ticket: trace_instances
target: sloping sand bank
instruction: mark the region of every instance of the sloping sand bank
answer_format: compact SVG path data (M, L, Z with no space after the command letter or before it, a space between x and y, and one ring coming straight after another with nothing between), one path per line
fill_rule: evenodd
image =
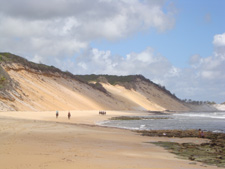
M172 138L154 138L141 136L131 131L111 128L98 127L93 125L96 121L104 120L108 116L99 116L97 111L93 111L85 112L86 111L72 112L72 120L66 119L66 112L61 112L58 119L55 118L55 112L0 112L0 160L1 168L8 169L154 169L201 169L205 168L203 164L197 163L192 165L190 161L178 159L172 154L160 147L154 145L148 142L159 141L194 142L199 144L205 140L192 138L188 139ZM122 115L127 114L127 112L109 112L109 116ZM213 169L218 167L209 166Z

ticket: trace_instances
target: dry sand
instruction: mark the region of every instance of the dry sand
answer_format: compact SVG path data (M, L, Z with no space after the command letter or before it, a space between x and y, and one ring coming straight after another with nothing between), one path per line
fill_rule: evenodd
M144 137L132 131L112 128L101 127L94 125L96 122L105 120L109 117L121 115L136 115L136 112L124 112L108 111L106 116L98 115L98 111L71 111L72 117L69 121L67 118L67 112L59 112L59 118L55 119L55 112L0 112L0 169L203 169L208 168L213 169L218 167L210 166L206 166L200 163L193 164L191 161L179 159L172 154L162 148L148 142L161 141L189 142L200 143L206 141L196 138L185 139L175 138Z
M11 110L20 111L40 111L49 110L53 111L57 109L62 110L99 110L103 109L112 110L149 110L153 111L174 110L188 110L185 106L169 95L155 86L143 81L136 82L137 90L127 89L123 86L103 83L102 84L108 93L105 93L95 89L89 85L82 83L77 80L55 73L54 75L41 73L32 69L25 68L21 65L17 64L5 65L5 69L12 79L18 84L14 91L9 91L11 99L0 99L0 111L7 111Z
M133 104L137 104L137 107L139 107L139 109L147 110L158 111L162 111L166 109L152 102L143 95L134 90L133 89L129 90L123 87L118 85L102 84L106 90L113 94L115 98L120 98L120 100L126 100L126 102L133 102Z

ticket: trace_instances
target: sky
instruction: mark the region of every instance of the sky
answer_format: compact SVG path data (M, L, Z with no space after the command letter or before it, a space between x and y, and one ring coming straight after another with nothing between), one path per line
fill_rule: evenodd
M0 0L0 52L9 52L23 57L31 61L55 66L65 71L69 71L74 74L96 74L129 75L141 74L152 81L165 87L181 99L189 99L199 101L214 101L218 103L225 102L225 0L90 0L22 0L18 1L12 0Z

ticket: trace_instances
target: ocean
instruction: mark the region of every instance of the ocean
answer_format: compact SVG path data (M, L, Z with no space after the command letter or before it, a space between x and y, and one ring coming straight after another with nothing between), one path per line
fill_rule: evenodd
M207 131L217 132L221 133L225 133L225 111L222 112L193 112L179 113L156 115L151 115L142 117L140 117L144 119L138 120L113 120L105 121L98 123L99 125L104 126L121 128L135 130L171 130L176 129L180 130L195 129L201 129Z

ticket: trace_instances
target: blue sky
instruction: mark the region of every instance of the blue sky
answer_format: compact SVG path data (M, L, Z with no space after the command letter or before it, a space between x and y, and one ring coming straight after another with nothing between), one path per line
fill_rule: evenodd
M182 0L180 1L177 0L173 1L169 1L166 3L172 3L175 5L177 12L175 16L176 20L176 23L173 29L161 33L156 30L152 29L142 32L138 32L124 39L117 41L97 40L92 42L91 45L93 48L97 48L101 50L111 50L113 55L121 55L125 57L131 50L137 52L143 51L146 47L150 46L167 58L173 64L178 67L183 68L188 66L189 59L192 55L197 54L201 55L202 57L206 57L212 55L213 49L212 41L215 34L222 34L225 30L225 22L222 20L225 15L225 1L221 0Z
M22 0L18 1L10 0L0 0L1 4L0 9L0 52L10 52L24 57L31 61L55 66L63 70L67 70L75 74L109 74L120 75L141 74L158 84L164 86L181 99L187 99L207 101L225 102L225 24L224 20L225 16L225 0L105 0L48 0L48 4L43 0Z

